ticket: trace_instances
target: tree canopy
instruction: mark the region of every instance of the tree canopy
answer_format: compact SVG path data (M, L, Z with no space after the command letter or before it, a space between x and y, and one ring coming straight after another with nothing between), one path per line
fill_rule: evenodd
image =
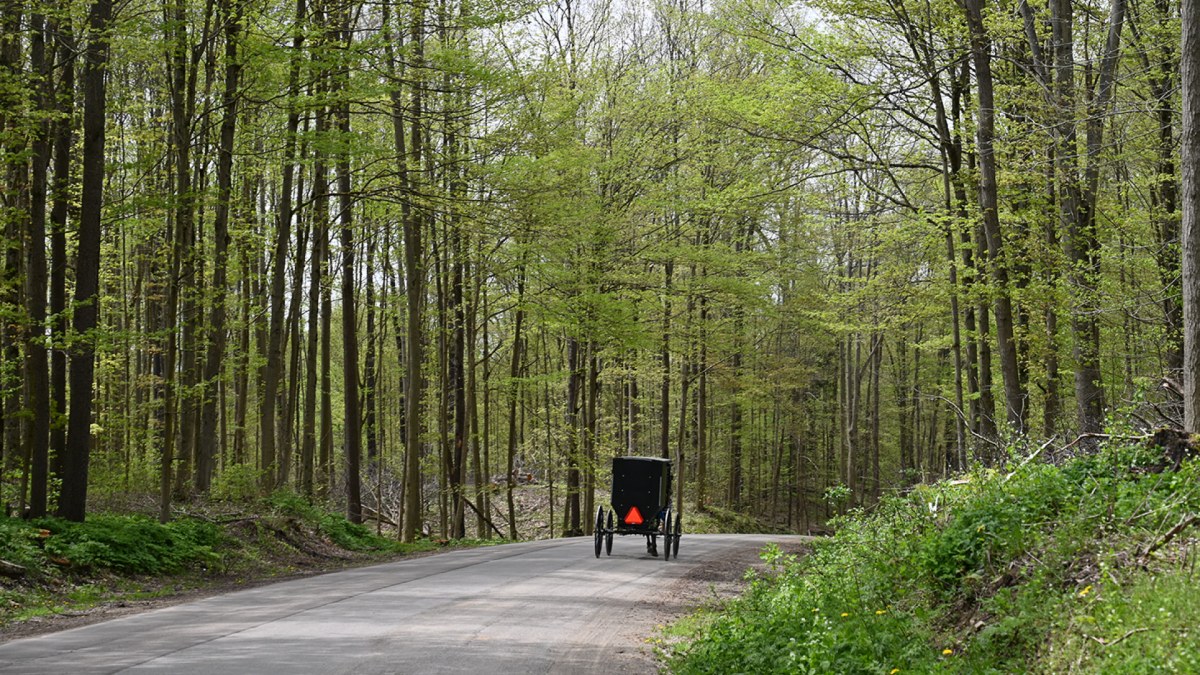
M111 508L130 495L153 496L165 521L173 504L250 474L263 492L283 488L344 503L350 519L390 521L408 541L425 531L517 535L512 490L532 478L558 503L550 533L586 533L614 455L670 456L679 476L676 508L735 508L797 530L817 526L836 511L976 463L995 464L1044 444L1079 449L1106 432L1136 434L1183 421L1184 372L1181 143L1181 5L1170 0L963 0L747 0L605 0L384 2L227 0L9 0L0 5L1 312L0 347L0 500L9 511L82 519L88 508Z

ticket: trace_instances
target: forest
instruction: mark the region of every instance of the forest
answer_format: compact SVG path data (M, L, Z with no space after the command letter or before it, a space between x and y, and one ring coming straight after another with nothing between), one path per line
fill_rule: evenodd
M798 532L817 527L835 513L965 468L1038 452L1071 454L1106 436L1138 436L1183 421L1183 376L1181 4L1172 0L403 0L2 0L0 7L0 171L3 262L0 268L0 500L7 513L75 519L139 495L169 521L174 506L236 484L334 502L352 519L393 522L399 537L517 536L514 490L532 484L549 490L553 534L585 534L605 491L610 457L647 454L675 460L677 509L729 508Z

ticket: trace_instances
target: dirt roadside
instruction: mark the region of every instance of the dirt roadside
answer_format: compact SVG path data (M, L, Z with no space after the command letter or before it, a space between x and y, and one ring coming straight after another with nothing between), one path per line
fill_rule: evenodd
M704 606L718 606L745 591L748 584L747 571L752 569L759 574L768 573L768 567L759 556L759 550L754 548L736 548L693 569L636 605L624 617L614 617L606 627L615 633L606 641L611 645L627 645L627 647L615 647L597 672L630 673L657 672L663 665L658 654L662 628ZM779 544L782 553L800 555L807 551L809 537L803 540ZM646 625L654 629L645 631Z
M223 577L147 578L138 583L143 593L161 593L161 596L141 599L121 598L101 602L97 605L0 625L0 644L11 641L70 629L156 609L195 601L210 597L280 582L361 567L440 554L444 549L387 556L370 556L349 554L318 560L310 558L303 561L303 568L293 572L255 577L243 575Z

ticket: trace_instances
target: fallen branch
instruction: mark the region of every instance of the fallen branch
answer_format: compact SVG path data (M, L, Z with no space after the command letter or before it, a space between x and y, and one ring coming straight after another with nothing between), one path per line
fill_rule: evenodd
M1059 449L1061 451L1067 450L1085 440L1092 439L1110 439L1113 437L1109 434L1097 433L1084 433L1079 435L1076 439Z
M1109 641L1093 636L1086 636L1104 647L1111 647L1123 641L1133 635L1139 633L1148 631L1151 629L1143 627L1141 628L1132 629L1115 640Z
M482 513L470 500L463 497L463 501L481 518L483 519L500 538L506 538L504 534L500 531L487 515Z
M171 513L175 516L182 516L187 518L191 518L218 525L230 525L260 520L262 518L258 515L230 514L218 514L210 516L200 512L194 512L183 508L173 507Z
M0 560L0 575L2 575L14 578L23 576L27 573L27 568L21 565L9 562L4 560Z
M393 527L400 527L397 523L387 516L370 507L363 505L361 508L364 516L376 520Z
M513 539L515 541L520 541L520 537L515 525L509 522L507 515L493 502L492 505L493 510L496 516L500 518L507 526L511 526L511 528L516 535Z
M1168 531L1157 541L1143 552L1139 557L1144 559L1167 544L1172 540L1181 532L1198 521L1198 517L1196 514L1189 514L1179 523Z
M1019 471L1035 459L1054 442L1055 437L1052 437L1027 457L1012 471L1006 475L1002 482L1002 485L1006 483Z

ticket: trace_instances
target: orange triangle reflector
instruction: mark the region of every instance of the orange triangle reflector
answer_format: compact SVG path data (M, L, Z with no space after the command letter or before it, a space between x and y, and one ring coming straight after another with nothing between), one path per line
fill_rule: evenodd
M644 523L644 519L636 505L629 510L624 520L626 524L635 525L639 525Z

